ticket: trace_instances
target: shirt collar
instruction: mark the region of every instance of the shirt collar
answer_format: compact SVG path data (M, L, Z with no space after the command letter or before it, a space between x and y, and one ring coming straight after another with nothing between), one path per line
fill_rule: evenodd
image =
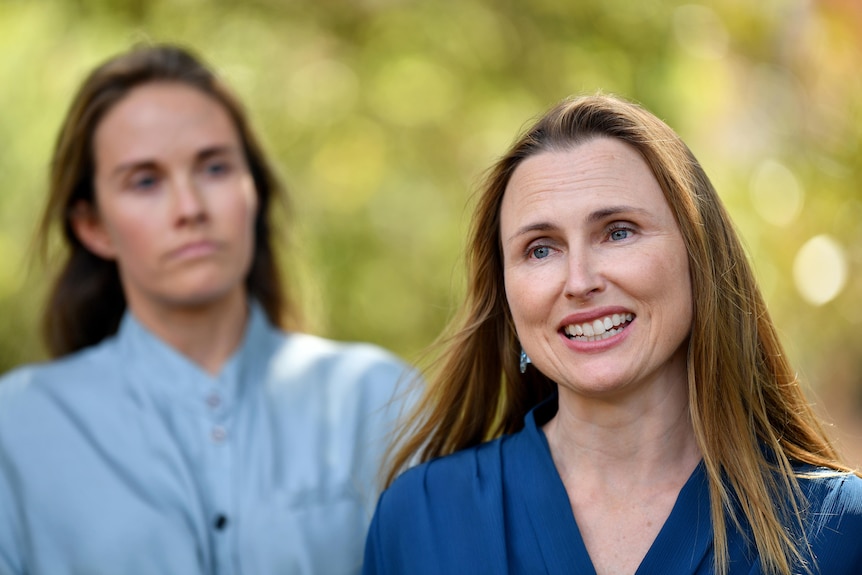
M169 396L172 401L182 401L186 398L197 408L205 403L206 398L217 392L224 408L228 408L242 390L241 381L250 379L245 372L256 365L255 357L266 352L269 347L270 334L274 329L269 323L263 310L257 302L252 300L249 304L249 313L241 343L216 376L212 375L159 338L137 320L133 313L127 309L122 319L116 336L124 371L143 394Z

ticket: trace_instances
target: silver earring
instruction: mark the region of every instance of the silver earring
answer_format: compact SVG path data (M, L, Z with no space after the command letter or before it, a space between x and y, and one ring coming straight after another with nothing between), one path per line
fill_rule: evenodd
M524 349L522 347L520 355L520 373L526 373L527 365L533 363L529 357Z

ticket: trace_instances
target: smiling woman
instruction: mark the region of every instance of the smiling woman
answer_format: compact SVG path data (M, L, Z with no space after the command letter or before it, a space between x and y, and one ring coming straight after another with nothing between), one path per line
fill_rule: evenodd
M543 152L524 160L512 176L500 207L500 227L504 280L509 306L519 339L537 369L557 383L561 397L572 393L588 397L600 392L603 396L613 391L620 402L625 394L641 396L636 401L646 401L644 395L677 396L678 410L685 407L686 350L683 343L687 340L692 320L691 289L685 245L671 211L650 168L634 148L619 140L601 137L568 150ZM586 399L573 402L588 414L595 408ZM618 317L616 334L608 334L614 326L614 314Z
M88 575L92 574L355 573L361 568L362 546L378 490L376 481L387 437L399 408L392 396L407 367L388 352L368 344L344 344L282 329L297 313L282 289L269 217L283 192L239 105L225 85L189 51L175 46L142 46L108 60L84 80L61 129L52 164L51 189L42 225L43 240L60 227L66 250L45 314L46 341L55 360L19 368L0 379L0 574Z
M862 480L843 464L823 432L782 349L741 244L716 191L689 149L668 126L640 107L618 98L598 95L565 101L532 125L493 168L478 200L469 247L468 296L443 345L438 371L406 427L366 543L365 574L503 573L688 574L857 574L862 566ZM395 477L417 459L424 463Z

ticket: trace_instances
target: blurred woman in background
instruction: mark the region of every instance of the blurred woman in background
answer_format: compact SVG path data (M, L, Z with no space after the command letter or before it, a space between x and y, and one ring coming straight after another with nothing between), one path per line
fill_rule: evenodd
M50 194L41 227L43 244L58 226L67 252L45 310L45 336L53 361L16 369L0 381L0 574L353 573L361 568L363 541L376 497L375 481L396 408L389 402L406 366L388 352L367 344L343 344L281 329L298 311L284 293L273 241L272 208L283 201L283 190L237 99L212 71L185 48L162 45L132 49L97 67L80 87L61 129L51 165Z
M733 225L709 179L684 143L666 124L638 106L611 96L590 96L561 103L532 125L491 171L475 212L469 250L468 295L441 357L441 366L409 424L389 475L390 482L413 460L425 462L400 476L381 497L366 547L365 574L508 573L800 574L854 575L862 572L862 480L841 462L809 405L781 345Z

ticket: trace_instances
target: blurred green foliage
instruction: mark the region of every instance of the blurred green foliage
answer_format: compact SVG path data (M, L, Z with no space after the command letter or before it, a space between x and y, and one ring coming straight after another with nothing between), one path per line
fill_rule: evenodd
M731 210L748 245L772 311L804 379L822 396L834 418L858 422L862 395L862 200L862 5L855 0L720 0L689 4L667 0L530 0L247 0L239 3L222 0L0 0L0 207L0 371L44 356L37 338L37 319L49 271L33 265L28 244L44 198L47 168L55 134L73 91L92 66L139 41L178 41L192 46L214 64L242 96L290 188L295 213L290 280L298 285L311 331L339 339L375 341L412 360L439 333L463 293L462 252L470 210L470 197L485 170L530 119L567 95L599 90L618 93L642 103L677 129L700 159ZM834 251L796 260L800 249L813 237L826 234ZM812 304L811 292L829 294Z

